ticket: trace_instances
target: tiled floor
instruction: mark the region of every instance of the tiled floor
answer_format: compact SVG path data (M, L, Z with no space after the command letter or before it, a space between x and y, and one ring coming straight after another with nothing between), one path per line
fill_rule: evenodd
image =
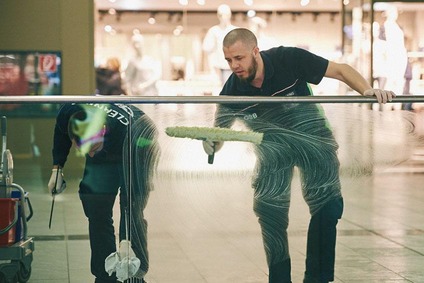
M151 194L146 213L149 225L150 270L145 280L150 283L182 283L267 282L267 267L258 223L253 213L249 174L252 164L251 151L247 148L228 144L216 158L215 165L207 165L204 152L196 141L179 141L171 145L166 145L163 136L163 154L169 157L167 163L160 166L155 189ZM375 115L379 117L372 130L359 125L352 113L341 116L339 112L329 114L330 120L334 120L335 132L341 142L340 154L342 165L346 164L342 176L345 212L338 226L338 234L335 282L353 283L358 282L424 282L424 154L414 143L403 144L410 149L408 158L404 160L397 155L405 152L398 130L399 124L394 122L400 115L402 119L410 114L387 114L371 113L358 107L353 112L366 118ZM89 250L87 225L77 193L78 174L67 174L68 190L56 198L52 229L48 228L51 200L37 162L24 159L15 159L15 181L29 191L35 215L30 221L28 233L35 239L35 250L30 283L89 283L94 281L89 269ZM304 267L306 236L309 214L299 190L298 177L293 180L293 197L291 205L289 235L293 283L302 282ZM234 164L223 158L229 152L239 157ZM352 125L356 126L356 133L362 133L357 140L350 138ZM374 174L365 169L372 163ZM368 146L371 138L374 142L371 150ZM177 162L179 170L170 170ZM353 121L350 126L340 120ZM370 151L374 154L371 163L369 157Z

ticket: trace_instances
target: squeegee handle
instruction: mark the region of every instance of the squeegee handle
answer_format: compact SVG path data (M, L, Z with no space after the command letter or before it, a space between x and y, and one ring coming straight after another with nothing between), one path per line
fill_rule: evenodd
M208 164L213 164L214 160L215 150L215 143L213 146L214 152L210 155L208 155Z
M214 160L214 152L212 155L208 155L208 164L213 164Z

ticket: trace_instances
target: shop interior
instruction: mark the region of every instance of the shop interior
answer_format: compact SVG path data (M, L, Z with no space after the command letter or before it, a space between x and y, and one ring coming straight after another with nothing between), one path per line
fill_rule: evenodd
M175 1L171 4L166 1L149 1L145 4L127 4L123 1L97 0L95 39L95 65L103 65L111 56L120 60L120 70L125 81L125 71L130 61L137 56L133 41L142 38L142 44L138 45L145 57L146 65L156 66L152 75L156 80L157 95L193 95L216 94L219 90L221 82L212 65L204 40L209 28L218 24L249 28L257 32L261 50L280 45L301 47L334 61L349 63L360 70L364 76L377 84L381 65L391 61L387 52L378 50L381 42L375 34L379 28L382 34L387 16L387 9L396 10L395 22L402 35L400 39L401 51L394 51L392 45L384 48L396 54L404 52L402 66L387 69L399 69L398 73L402 73L399 82L388 81L388 87L396 88L398 94L414 94L422 93L424 72L423 53L424 45L422 16L424 12L424 4L415 2L345 1L270 1L234 1L229 5L231 18L227 23L220 23L218 7L226 1ZM336 94L350 92L327 81L315 90L315 94ZM409 90L403 90L404 83L409 84ZM390 77L399 74L384 74Z

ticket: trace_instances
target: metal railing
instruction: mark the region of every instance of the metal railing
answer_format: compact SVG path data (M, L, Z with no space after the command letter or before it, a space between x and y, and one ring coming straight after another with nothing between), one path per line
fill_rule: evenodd
M376 97L368 97L357 95L326 95L304 96L278 97L222 96L123 96L107 95L103 96L73 95L57 95L55 96L0 96L0 104L48 103L84 103L88 102L103 103L122 103L145 104L172 103L197 103L201 104L206 103L293 103L377 103ZM401 95L394 98L390 103L401 103L424 102L424 95Z

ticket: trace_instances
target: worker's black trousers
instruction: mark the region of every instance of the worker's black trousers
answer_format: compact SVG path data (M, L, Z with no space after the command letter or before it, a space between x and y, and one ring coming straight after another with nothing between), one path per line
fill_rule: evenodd
M343 208L343 198L338 198L329 202L316 214L311 217L308 231L307 246L306 267L304 283L327 283L334 280L335 251L336 241L336 225L342 214ZM291 282L291 269L290 258L269 266L269 283L287 283Z
M105 259L112 253L116 251L116 243L115 232L113 222L113 208L118 191L120 192L120 210L119 241L124 239L131 240L132 247L137 258L140 259L141 264L140 268L145 274L148 269L147 232L147 223L143 215L143 211L146 205L149 193L149 190L132 190L130 198L124 187L122 169L121 164L94 164L87 160L83 178L80 184L80 188L79 193L83 208L89 224L89 236L91 252L91 272L97 278L105 281L110 280L117 280L113 273L110 277L105 270ZM130 231L129 236L126 231Z
M80 198L83 206L84 212L88 219L89 235L91 254L91 272L96 278L104 280L116 280L115 275L109 276L105 270L105 259L112 253L116 251L116 240L112 217L113 207L116 195L83 194L80 194Z

